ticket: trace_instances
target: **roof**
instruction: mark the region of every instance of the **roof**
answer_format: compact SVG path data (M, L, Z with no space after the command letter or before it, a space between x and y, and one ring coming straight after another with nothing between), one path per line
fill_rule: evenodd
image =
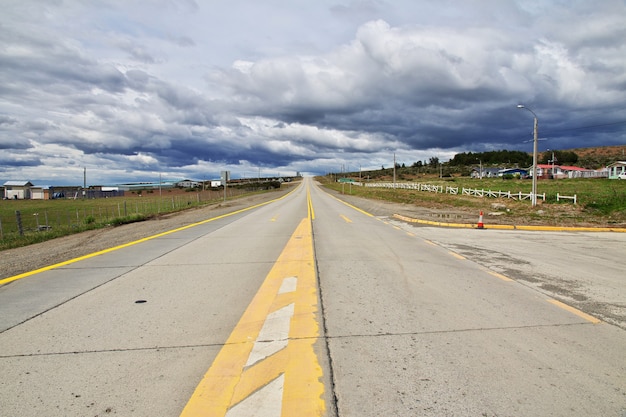
M594 171L589 169L574 166L560 166L561 169L567 171Z
M613 163L609 165L608 166L608 167L621 166L626 166L626 161L617 161Z
M8 181L7 181L2 185L7 186L19 186L23 187L28 186L33 186L33 185L30 181L16 180L10 180Z
M508 169L503 169L499 171L500 173L517 172L528 172L528 170L527 169L519 168L506 168Z
M592 170L575 166L554 165L554 168L558 168L562 170L563 171L594 171ZM552 169L553 165L549 164L538 164L537 167L543 169Z

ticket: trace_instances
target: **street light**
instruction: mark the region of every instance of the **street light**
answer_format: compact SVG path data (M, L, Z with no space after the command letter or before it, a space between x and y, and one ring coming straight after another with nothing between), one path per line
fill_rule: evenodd
M521 104L517 104L517 108L521 109L525 109L532 113L534 117L534 134L533 157L532 178L532 182L531 203L533 207L536 206L537 200L537 159L538 137L538 119L536 114L529 108Z

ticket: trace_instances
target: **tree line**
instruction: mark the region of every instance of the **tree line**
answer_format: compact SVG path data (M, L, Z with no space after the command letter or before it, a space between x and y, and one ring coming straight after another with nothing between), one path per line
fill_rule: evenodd
M471 167L476 167L481 164L485 167L514 167L527 168L532 165L532 154L521 151L497 150L499 151L475 152L465 152L457 154L447 162L441 162L439 158L435 156L423 161L417 161L408 166L404 163L396 163L397 175L403 175L437 173L447 177L452 174L469 175ZM538 164L551 164L554 158L554 165L580 165L586 161L580 160L578 154L572 151L545 151L538 155ZM393 166L388 168L382 165L380 171L366 171L361 174L374 178L393 174Z

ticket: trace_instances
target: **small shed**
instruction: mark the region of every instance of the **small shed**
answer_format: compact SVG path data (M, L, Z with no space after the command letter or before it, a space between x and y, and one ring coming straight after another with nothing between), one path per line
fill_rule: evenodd
M34 200L45 200L53 198L51 197L54 191L53 191L52 187L48 186L32 186L31 189L31 196L30 198Z
M31 199L31 188L34 185L29 181L8 181L4 183L4 199Z

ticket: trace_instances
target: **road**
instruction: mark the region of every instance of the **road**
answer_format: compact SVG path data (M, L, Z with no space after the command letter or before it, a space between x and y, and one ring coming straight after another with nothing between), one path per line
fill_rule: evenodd
M281 416L626 416L626 334L617 314L607 314L603 303L622 308L625 292L623 250L626 234L544 233L416 227L385 217L375 217L324 192L308 178L302 185L283 198L46 269L0 287L0 415L5 416ZM547 288L537 284L543 275L560 276L570 284ZM583 291L593 303L578 298Z

